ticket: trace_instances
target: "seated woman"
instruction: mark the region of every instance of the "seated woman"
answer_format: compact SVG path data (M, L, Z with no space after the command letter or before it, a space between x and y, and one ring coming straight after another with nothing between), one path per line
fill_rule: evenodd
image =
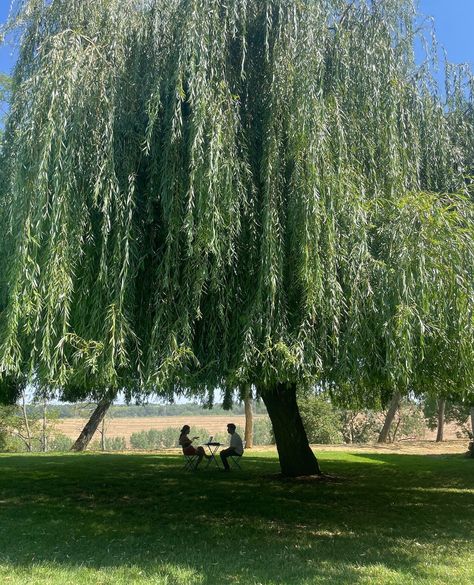
M200 437L193 437L191 440L188 436L190 429L190 425L184 425L181 431L179 439L179 444L182 448L185 455L191 456L196 455L198 456L198 460L196 464L196 468L199 465L203 457L209 458L209 456L205 454L204 448L201 446L196 447L192 446L193 441Z

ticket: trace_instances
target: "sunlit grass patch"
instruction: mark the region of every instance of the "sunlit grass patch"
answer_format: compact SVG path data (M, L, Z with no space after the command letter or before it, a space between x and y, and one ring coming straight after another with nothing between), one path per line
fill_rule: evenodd
M474 580L473 532L474 508L474 469L470 460L455 455L442 460L424 456L380 453L351 454L324 452L320 457L324 471L339 481L317 482L283 482L272 478L279 470L274 451L246 453L243 470L224 475L211 467L192 474L182 471L182 456L153 454L42 455L0 456L0 582L15 585L111 584L116 585L219 585L226 583L257 585L363 584L470 585Z

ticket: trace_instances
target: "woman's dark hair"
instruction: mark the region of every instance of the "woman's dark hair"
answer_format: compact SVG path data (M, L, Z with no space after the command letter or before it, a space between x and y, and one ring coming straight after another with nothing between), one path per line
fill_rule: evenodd
M181 430L181 434L186 433L184 432L189 432L190 428L190 426L188 425L184 425Z

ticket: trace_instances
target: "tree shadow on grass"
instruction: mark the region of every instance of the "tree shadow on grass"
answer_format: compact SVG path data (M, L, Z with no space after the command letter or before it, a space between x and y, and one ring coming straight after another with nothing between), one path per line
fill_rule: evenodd
M14 456L0 457L0 562L14 569L28 569L42 563L72 570L90 569L111 571L122 569L142 571L136 582L179 583L210 585L228 583L354 583L366 571L378 566L401 575L420 575L420 559L424 554L435 558L455 541L462 544L468 537L466 530L466 513L473 518L472 492L468 489L469 473L457 480L456 489L439 479L437 474L446 475L439 463L424 464L405 455L366 455L346 460L332 460L328 452L323 467L345 479L341 482L315 484L271 482L265 476L278 470L276 459L245 456L244 470L225 475L211 467L190 474L182 470L182 457L166 455L112 455Z

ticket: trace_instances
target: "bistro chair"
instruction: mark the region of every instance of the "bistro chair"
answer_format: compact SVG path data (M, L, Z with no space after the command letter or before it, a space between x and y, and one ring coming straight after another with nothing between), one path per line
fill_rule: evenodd
M197 467L198 455L196 454L192 455L188 455L183 453L185 461L183 468L186 471L195 471Z
M240 461L243 455L244 454L240 455L232 455L229 457L233 465L239 469L240 470L242 469L240 465ZM243 440L243 448L245 451L246 444L245 440L244 442Z

